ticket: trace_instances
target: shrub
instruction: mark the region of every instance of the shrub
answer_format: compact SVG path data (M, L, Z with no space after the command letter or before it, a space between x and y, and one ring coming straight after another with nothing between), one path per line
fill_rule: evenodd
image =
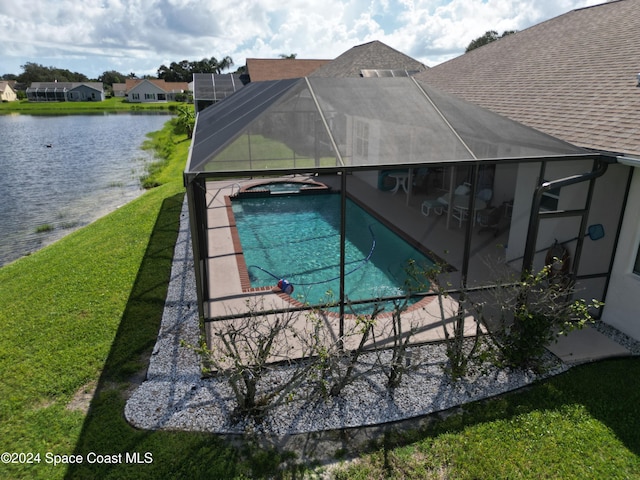
M537 369L541 367L540 360L546 346L571 330L582 328L588 322L592 321L591 311L600 307L602 303L593 300L591 304L582 299L574 299L576 292L575 285L565 281L559 281L552 275L551 266L546 266L536 274L525 272L518 281L500 283L490 290L490 299L488 303L494 305L493 314L488 313L492 309L478 308L481 313L482 322L486 325L497 351L497 358L501 365L518 368L530 368Z

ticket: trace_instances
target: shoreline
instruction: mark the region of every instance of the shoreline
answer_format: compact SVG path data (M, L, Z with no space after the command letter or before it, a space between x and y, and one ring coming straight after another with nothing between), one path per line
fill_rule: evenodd
M50 206L45 214L41 207L30 211L29 215L19 219L15 213L8 212L1 223L7 227L8 232L0 246L0 268L33 254L57 242L71 234L89 225L140 197L148 190L144 185L144 181L153 165L161 161L161 147L145 148L151 136L164 130L174 116L164 112L165 119L159 117L148 126L152 129L142 135L139 143L129 142L119 168L120 173L105 179L89 192L78 188L73 195L64 191L54 199L47 202ZM27 196L32 199L30 192L16 195L16 201ZM81 111L73 114L65 113L61 115L84 116L88 113ZM43 179L38 190L45 188L47 180ZM140 112L140 115L150 115L155 117L155 112ZM115 113L130 115L135 112L123 111ZM83 158L80 148L77 154L77 158ZM54 153L47 148L46 154ZM97 157L92 162L99 162ZM32 186L27 192L34 190Z

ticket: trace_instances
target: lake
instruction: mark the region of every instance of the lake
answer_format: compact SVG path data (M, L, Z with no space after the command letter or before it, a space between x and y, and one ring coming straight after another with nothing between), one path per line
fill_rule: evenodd
M153 160L153 152L140 149L147 133L160 130L170 118L167 114L118 114L49 116L0 115L0 266L33 252L127 203L141 194L140 178L145 172L146 165Z

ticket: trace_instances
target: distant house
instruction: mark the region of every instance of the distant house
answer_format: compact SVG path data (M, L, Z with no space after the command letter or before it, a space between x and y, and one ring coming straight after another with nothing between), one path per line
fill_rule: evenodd
M105 97L102 83L98 82L93 82L91 83L82 83L70 89L67 95L67 101L104 101Z
M127 79L125 84L126 88L126 95L129 102L134 103L152 103L172 101L176 101L176 96L189 91L189 84L186 82L167 82L163 80L153 79Z
M58 102L71 101L104 101L105 97L102 82L33 82L30 87L26 89L26 94L29 101L37 102L60 101Z
M4 102L8 102L15 101L18 99L15 91L9 81L0 81L0 101Z
M114 83L113 85L112 83L113 96L115 97L124 98L126 95L126 83Z
M310 73L310 77L327 77L336 78L359 77L404 77L428 70L426 66L417 60L379 41L373 41L361 45L355 46L342 54L332 61L327 63Z

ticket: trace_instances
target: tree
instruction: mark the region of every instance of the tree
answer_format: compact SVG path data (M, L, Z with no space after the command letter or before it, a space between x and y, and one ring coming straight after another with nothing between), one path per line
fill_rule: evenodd
M52 82L56 81L61 82L87 82L89 78L85 75L77 72L72 72L66 69L61 69L53 67L48 67L32 62L28 62L21 66L23 73L18 76L18 81L28 85L34 82Z
M191 82L194 73L208 73L219 74L223 71L233 66L233 61L230 56L225 56L223 59L219 60L214 57L208 58L196 61L183 60L179 62L172 62L169 66L161 65L157 71L158 78L166 81L175 82Z
M293 53L288 55L286 54L281 54L280 53L279 58L284 59L296 59L297 55L296 53Z
M178 109L179 114L176 123L176 133L186 133L189 140L192 138L195 121L195 115L193 105L188 105L186 106L179 106Z
M502 35L498 35L497 31L492 30L485 33L485 34L471 41L466 48L465 53L485 45L509 35L518 32L515 30L504 31Z
M105 71L98 77L98 81L111 86L115 83L124 83L127 77L126 75L116 71L113 70L109 71Z

